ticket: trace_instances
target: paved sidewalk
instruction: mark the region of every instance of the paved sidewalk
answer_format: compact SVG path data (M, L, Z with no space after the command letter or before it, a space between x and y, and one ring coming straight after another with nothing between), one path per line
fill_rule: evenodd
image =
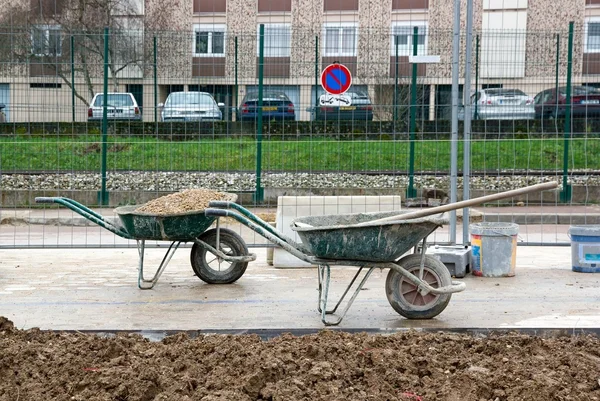
M45 329L100 330L297 329L323 327L317 309L317 278L315 268L291 269L276 269L266 264L266 250L262 248L251 250L258 254L258 260L250 264L244 276L232 285L207 285L195 277L189 264L189 247L178 251L154 290L138 290L137 285L137 249L51 249L3 250L0 262L0 312L21 328L39 327ZM387 271L375 270L340 327L370 329L429 328L437 329L472 328L600 328L600 274L584 274L571 272L570 247L518 247L516 276L511 278L482 278L469 275L464 278L468 290L454 295L446 310L435 319L423 321L410 321L396 314L387 301L384 289ZM339 296L355 272L355 268L336 267L332 269L332 297ZM149 249L146 260L147 269L158 265L165 249Z

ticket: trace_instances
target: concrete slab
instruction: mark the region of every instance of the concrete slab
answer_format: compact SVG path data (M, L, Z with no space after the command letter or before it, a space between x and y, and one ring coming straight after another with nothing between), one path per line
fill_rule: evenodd
M105 249L3 249L0 264L0 313L14 322L17 327L63 330L161 330L323 328L317 309L317 277L315 269L275 269L267 265L265 248L254 249L258 254L258 261L251 263L245 275L236 283L229 285L207 285L195 277L189 265L189 247L178 251L154 290L137 290L137 249ZM487 278L466 276L467 291L454 295L445 311L436 318L425 321L410 321L396 314L387 301L384 290L386 271L375 270L341 325L342 328L372 328L383 329L416 328L446 329L457 328L587 328L600 327L600 274L575 273L571 271L570 247L518 247L516 276L511 278ZM355 272L354 268L337 267L332 269L332 291L338 296ZM165 249L150 249L147 255L147 266L157 266L164 253Z

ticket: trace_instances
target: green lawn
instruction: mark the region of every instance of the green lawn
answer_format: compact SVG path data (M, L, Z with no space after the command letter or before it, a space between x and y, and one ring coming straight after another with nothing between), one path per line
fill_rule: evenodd
M257 145L255 141L249 139L203 140L176 142L151 139L111 137L108 142L107 165L108 170L139 170L226 171L255 170ZM262 141L263 169L270 171L312 171L351 172L374 171L406 171L409 167L409 142L384 140L346 141L323 139L314 139L310 141ZM101 165L101 152L100 137L94 136L44 138L23 136L0 138L0 168L4 173L17 170L78 171L98 171ZM472 159L472 170L519 169L563 169L563 139L503 139L473 141L471 145ZM415 172L426 170L450 170L450 141L427 140L415 142ZM600 169L600 141L593 139L575 139L570 142L569 169ZM459 146L459 168L462 168L462 142Z

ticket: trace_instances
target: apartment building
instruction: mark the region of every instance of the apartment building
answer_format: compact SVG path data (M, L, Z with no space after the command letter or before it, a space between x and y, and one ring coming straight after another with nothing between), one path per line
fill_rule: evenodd
M389 119L394 96L411 83L412 66L408 60L417 42L416 54L440 55L440 63L417 65L420 116L431 119L447 117L451 83L453 2L446 0L178 0L166 6L156 0L125 0L112 14L120 29L110 32L110 90L132 92L144 108L144 121L154 121L154 107L164 101L170 92L198 90L210 92L218 101L227 104L225 118L234 119L234 111L245 93L257 87L259 74L259 28L264 25L264 58L262 66L264 85L271 89L285 92L296 106L296 120L308 120L320 92L319 75L324 67L333 62L345 63L353 74L353 85L369 94L373 103L380 106L376 118ZM572 56L573 84L600 84L600 0L560 0L560 7L555 0L474 0L473 82L478 88L493 87L519 88L532 97L539 91L565 82L568 62L569 22L574 21ZM87 104L93 91L102 91L103 57L91 51L82 59L83 47L100 43L101 31L96 32L96 41L71 28L66 30L57 16L66 14L66 0L45 0L41 1L4 0L3 45L11 47L4 54L0 70L0 103L6 103L10 121L84 121L87 117ZM461 1L462 44L461 83L464 75L464 38L466 0ZM21 43L19 57L15 56L15 43ZM399 96L397 102L408 101Z

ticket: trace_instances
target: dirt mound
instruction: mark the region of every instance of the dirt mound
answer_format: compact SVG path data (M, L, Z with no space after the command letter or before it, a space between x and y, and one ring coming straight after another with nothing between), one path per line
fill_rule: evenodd
M137 335L122 335L106 338L79 333L57 333L30 329L0 331L0 400L122 400L135 401L164 400L240 401L255 400L400 400L404 401L457 400L600 400L600 340L596 337L568 337L547 339L517 334L482 337L444 333L408 332L386 336L323 331L317 334L300 337L284 335L265 342L255 335L209 335L192 339L183 334L168 337L160 342L152 342ZM5 318L2 324L10 328Z

